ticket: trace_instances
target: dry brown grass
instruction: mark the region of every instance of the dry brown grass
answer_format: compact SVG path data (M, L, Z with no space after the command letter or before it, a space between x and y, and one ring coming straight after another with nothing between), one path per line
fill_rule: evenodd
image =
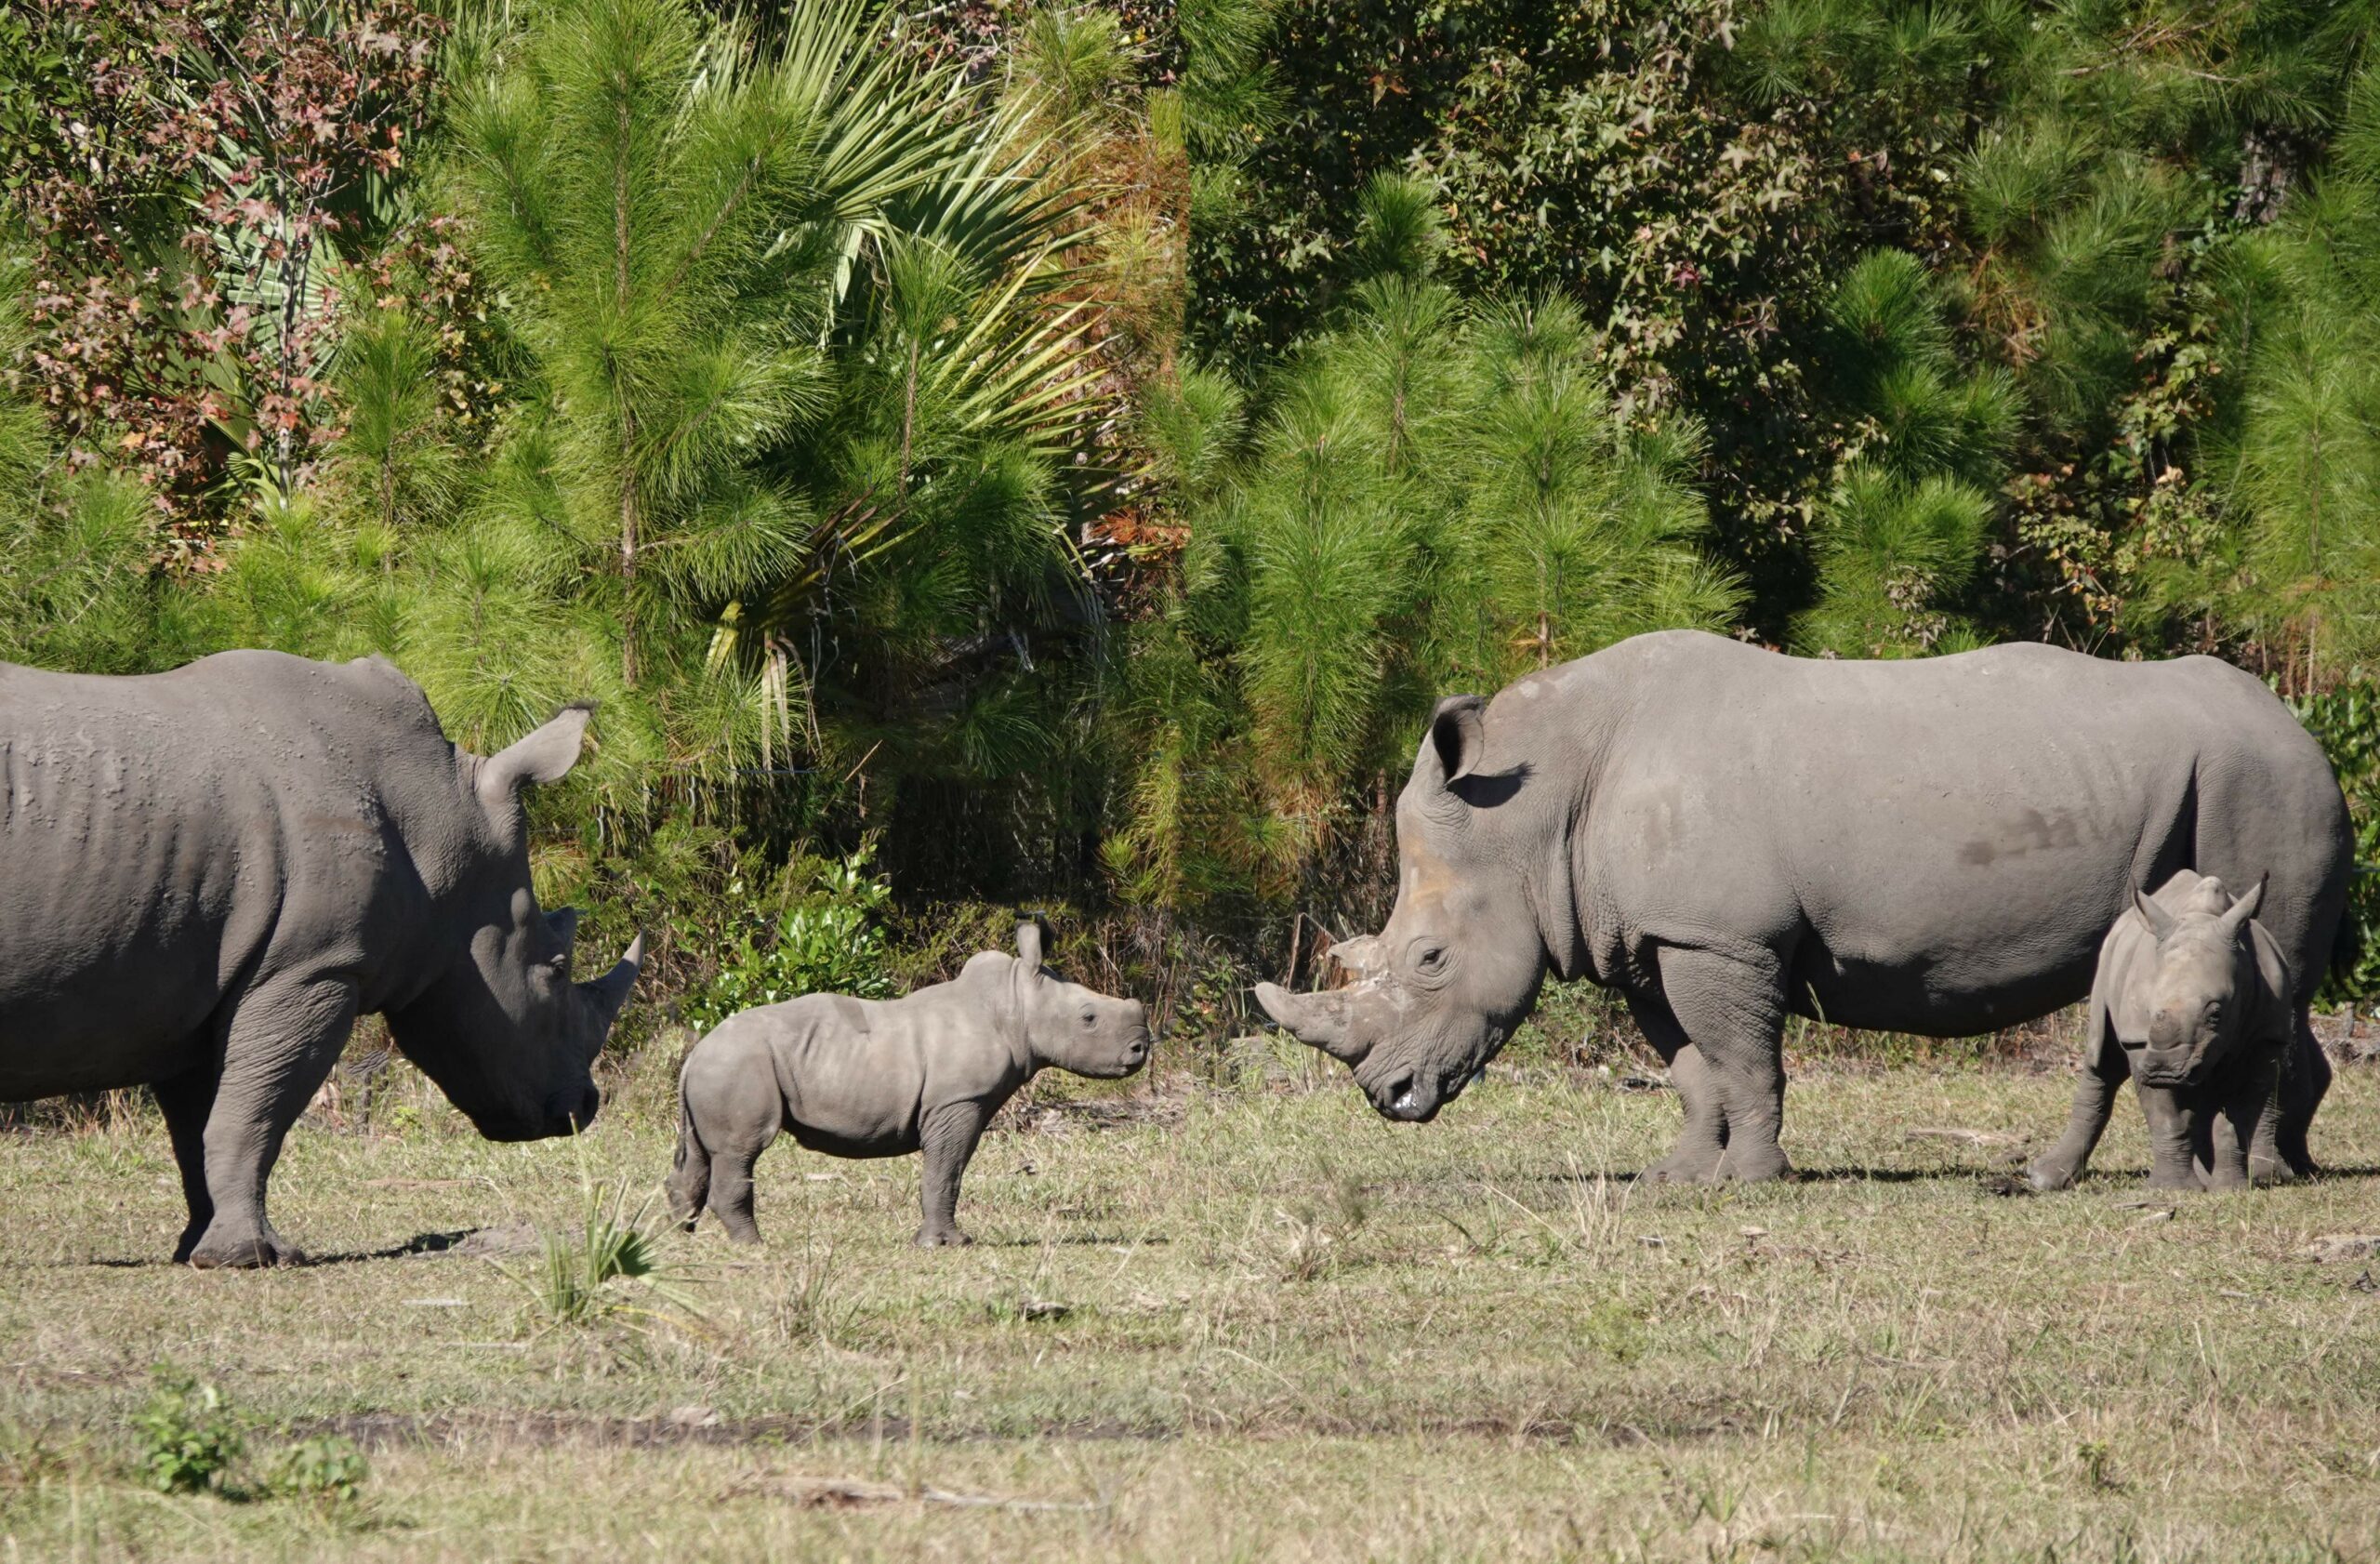
M2146 1148L2127 1109L2086 1186L2066 1197L2003 1196L2005 1168L2060 1122L2064 1075L2011 1068L1805 1067L1793 1084L1788 1142L1806 1179L1752 1190L1638 1189L1623 1176L1663 1146L1675 1101L1590 1072L1504 1071L1429 1128L1385 1126L1340 1081L1268 1054L1241 1060L1230 1091L1172 1076L1079 1101L1053 1091L1012 1116L978 1156L962 1214L985 1243L966 1252L914 1253L915 1163L833 1163L785 1147L762 1162L763 1251L669 1236L662 1253L700 1308L554 1330L496 1264L431 1245L476 1228L482 1252L582 1223L585 1180L658 1180L669 1143L642 1079L586 1141L503 1147L477 1141L435 1099L392 1090L374 1114L400 1134L299 1131L275 1180L276 1223L332 1264L265 1275L198 1274L163 1263L180 1215L163 1133L139 1120L0 1137L0 1557L601 1558L654 1554L715 1557L2361 1558L2380 1545L2380 1255L2317 1264L2305 1252L2322 1235L2380 1231L2380 1072L2348 1069L2316 1131L2317 1153L2345 1172L2306 1187L2175 1200L2145 1190ZM132 1481L129 1425L159 1360L212 1377L255 1423L252 1449L338 1433L370 1451L375 1471L354 1506L148 1495Z

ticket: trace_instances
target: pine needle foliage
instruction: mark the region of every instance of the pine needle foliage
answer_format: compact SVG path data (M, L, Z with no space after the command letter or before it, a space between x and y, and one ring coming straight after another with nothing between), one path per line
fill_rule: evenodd
M1959 609L1988 540L2004 457L2016 430L2017 401L2012 378L1997 369L1964 370L1957 360L1943 299L1916 256L1881 249L1859 259L1828 300L1822 355L1846 432L1840 458L1816 514L1820 601L1796 623L1795 639L1803 650L1846 656L1901 656L1974 645L1978 638Z
M1699 453L1695 431L1626 425L1596 364L1596 338L1559 295L1468 305L1429 276L1436 230L1424 191L1391 176L1367 188L1361 241L1377 262L1335 328L1321 335L1268 387L1264 415L1250 429L1238 397L1196 371L1152 419L1172 471L1197 491L1182 588L1135 646L1126 719L1146 761L1130 789L1130 819L1108 862L1135 892L1165 899L1281 890L1408 764L1419 722L1444 692L1497 688L1527 669L1582 655L1643 629L1726 625L1739 605L1739 587L1699 554L1702 506L1682 477Z
M2228 455L2228 495L2245 523L2237 546L2221 563L2233 568L2227 596L2232 616L2255 627L2268 643L2286 644L2307 689L2320 688L2343 673L2371 674L2380 664L2380 65L2367 70L2353 89L2333 165L2256 243L2245 265L2266 278L2265 306L2254 312L2239 432Z

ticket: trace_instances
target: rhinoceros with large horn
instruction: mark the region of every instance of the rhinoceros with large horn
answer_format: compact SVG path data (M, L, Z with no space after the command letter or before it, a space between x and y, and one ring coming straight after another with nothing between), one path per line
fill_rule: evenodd
M2353 842L2340 789L2319 747L2260 682L2211 657L2125 664L2027 643L1927 659L1878 662L1793 658L1698 631L1648 634L1522 679L1492 700L1459 696L1439 703L1395 811L1401 883L1384 931L1337 953L1360 970L1353 986L1304 995L1261 984L1257 999L1277 1024L1346 1063L1381 1114L1427 1121L1467 1083L1528 1014L1548 972L1616 988L1670 1068L1686 1113L1678 1147L1648 1172L1656 1179L1765 1178L1783 1174L1781 1031L1787 1014L1939 1037L1977 1034L2044 1015L2088 992L2101 937L2139 883L2160 884L2183 867L2243 884L2271 871L2259 916L2290 964L2294 1051L2274 1146L2291 1170L2307 1169L2305 1131L2331 1075L2307 1020L2345 908Z
M522 789L561 777L577 760L588 710L573 707L494 757L474 756L447 742L421 689L381 659L330 665L262 651L234 651L150 677L79 677L0 663L0 1101L151 1084L165 1114L190 1212L175 1257L204 1266L269 1265L299 1257L265 1219L265 1184L287 1131L331 1070L359 1013L384 1014L394 1041L489 1138L517 1141L571 1133L591 1120L601 1102L589 1068L640 971L641 938L608 974L588 983L571 980L575 910L542 913L531 887Z

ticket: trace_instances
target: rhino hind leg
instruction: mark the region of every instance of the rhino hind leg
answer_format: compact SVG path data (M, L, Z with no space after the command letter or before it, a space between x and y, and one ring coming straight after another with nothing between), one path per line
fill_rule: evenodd
M205 1181L205 1130L220 1075L210 1063L155 1085L152 1089L165 1122L180 1177L189 1217L178 1239L172 1258L177 1265L187 1262L213 1219L214 1206ZM192 1043L192 1053L204 1049L204 1039Z
M733 1148L711 1155L708 1209L718 1215L729 1240L739 1243L760 1243L761 1237L755 1216L753 1171L760 1148Z
M2282 1071L2272 1149L2286 1175L2276 1168L2272 1176L2309 1177L2319 1170L2308 1150L2307 1137L2311 1120L2332 1083L2334 1071L2325 1051L2312 1030L2307 1007L2297 1007L2294 1019L2294 1045L2288 1064Z
M187 1253L188 1263L198 1268L242 1268L303 1262L304 1255L274 1231L264 1212L267 1182L287 1133L329 1072L352 1027L357 1002L351 985L334 979L266 983L241 997L228 1027L222 1069L207 1110L203 1135L204 1178L212 1211L204 1232Z

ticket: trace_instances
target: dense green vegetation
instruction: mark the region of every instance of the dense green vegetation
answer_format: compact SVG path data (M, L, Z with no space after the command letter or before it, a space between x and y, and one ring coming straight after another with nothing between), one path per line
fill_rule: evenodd
M641 0L26 0L1 14L0 656L53 667L137 672L237 643L396 658L465 742L501 744L569 697L602 699L593 761L540 809L547 889L590 902L600 939L641 923L661 936L652 999L694 1017L795 978L856 937L869 983L947 961L945 930L1048 906L1080 957L1194 1029L1223 1020L1238 974L1295 961L1304 918L1341 931L1379 912L1386 802L1430 703L1654 626L1699 624L1814 655L1911 656L2025 636L2120 656L2215 651L2270 678L2339 756L2369 842L2380 828L2369 717L2380 638L2380 89L2370 3L1614 0L1546 11L1508 0L1182 0L1178 7Z

